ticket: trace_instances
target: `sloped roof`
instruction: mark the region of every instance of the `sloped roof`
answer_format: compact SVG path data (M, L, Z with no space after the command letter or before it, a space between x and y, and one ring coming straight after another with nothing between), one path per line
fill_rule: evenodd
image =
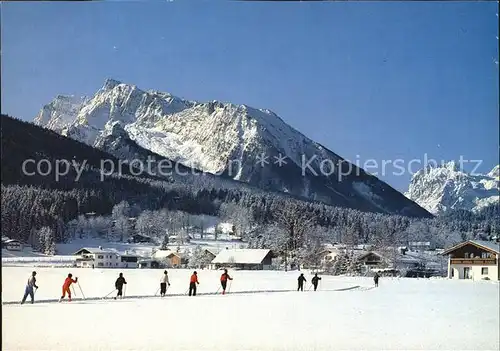
M165 258L171 255L171 254L175 252L171 250L157 250L152 256L153 258L158 259Z
M453 251L468 244L472 244L472 245L480 247L487 250L492 251L498 254L500 253L500 246L498 242L492 241L470 240L458 244L446 250L441 254L443 255L447 255Z
M471 242L479 246L481 246L487 248L496 252L496 253L500 253L500 245L498 242L492 241L473 240L471 240Z
M229 249L223 250L212 260L212 263L220 263L225 264L229 263L250 264L260 264L264 259L271 251L267 249Z
M363 254L357 257L360 261L361 260L369 256L369 255L373 255L379 257L381 260L386 258L381 254L374 251L370 251L368 252Z
M416 257L409 255L404 255L400 253L397 253L393 256L390 257L394 257L394 261L398 263L418 263L422 261L422 260ZM358 257L361 260L372 254L378 257L382 260L388 260L386 254L379 252L374 251L370 251Z
M12 243L23 243L19 240L15 239L8 239L4 241L3 242L7 244Z
M210 248L202 248L202 251L206 251L210 253L215 256L217 256L217 252L218 253L216 249Z
M77 255L81 253L82 250L85 250L93 254L100 254L109 253L118 254L117 250L98 248L100 247L84 247L75 252L73 255Z

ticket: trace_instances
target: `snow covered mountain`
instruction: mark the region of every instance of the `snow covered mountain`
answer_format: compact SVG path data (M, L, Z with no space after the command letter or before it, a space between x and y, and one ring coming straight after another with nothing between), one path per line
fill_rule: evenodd
M71 124L74 120L75 116L79 111L81 107L86 101L85 97L80 98L72 96L67 96L59 95L49 104L43 107L35 119L35 124L44 126L55 131L60 132Z
M438 214L450 209L462 209L466 210L477 211L489 205L499 202L499 166L494 167L492 171L485 175L472 175L460 170L457 163L451 161L439 167L429 167L422 169L413 175L408 191L405 195L433 214Z
M417 216L429 216L429 213L386 184L346 161L321 145L311 140L288 125L272 111L216 101L206 102L188 101L169 94L155 91L143 91L135 86L108 79L92 98L78 99L60 96L43 108L35 119L35 123L90 145L101 148L121 158L137 157L137 150L127 156L131 140L141 148L186 166L252 184L261 188L286 192L294 195L345 207L363 210Z

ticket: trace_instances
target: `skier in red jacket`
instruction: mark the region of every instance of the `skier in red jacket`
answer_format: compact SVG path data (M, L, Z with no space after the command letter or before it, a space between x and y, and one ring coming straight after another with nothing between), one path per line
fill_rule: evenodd
M189 296L196 296L197 284L199 284L198 280L197 273L195 270L194 273L191 275L189 289Z
M225 294L227 284L227 280L232 280L234 279L229 276L227 269L225 269L223 274L221 275L220 280L222 288L223 289L222 294Z
M67 292L69 300L70 302L71 300L71 294L70 287L72 283L77 283L78 279L78 277L76 277L73 281L72 276L72 275L73 274L69 273L67 278L66 278L62 287L62 295L59 301L63 301L62 300L65 296Z

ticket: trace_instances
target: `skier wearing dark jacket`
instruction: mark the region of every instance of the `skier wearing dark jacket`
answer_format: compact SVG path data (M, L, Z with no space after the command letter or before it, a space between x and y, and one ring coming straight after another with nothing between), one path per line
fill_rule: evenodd
M378 287L378 283L379 279L380 276L378 272L376 272L374 276L374 279L375 287Z
M305 278L303 273L299 276L298 281L298 287L297 291L303 291L303 286L304 282L308 281L305 279L307 278Z
M312 281L311 281L314 288L314 291L318 290L317 289L317 285L318 287L319 280L323 279L319 277L318 278L317 272L314 277L312 279Z
M228 274L228 272L226 268L221 276L220 280L222 288L223 289L222 294L225 294L227 284L227 280L231 280L234 278L231 278Z
M27 283L25 290L25 293L23 298L21 304L24 304L28 296L28 294L31 298L31 302L33 305L34 301L34 288L38 289L38 287L36 284L36 280L35 275L36 277L36 271L33 271L32 274L28 280Z
M120 273L115 283L115 288L118 290L117 295L115 298L116 300L119 296L121 298L123 297L122 288L123 290L123 285L127 283L123 276L123 273Z

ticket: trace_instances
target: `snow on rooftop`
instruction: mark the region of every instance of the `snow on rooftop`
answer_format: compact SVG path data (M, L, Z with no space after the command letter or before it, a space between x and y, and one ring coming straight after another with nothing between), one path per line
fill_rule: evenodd
M157 250L152 256L152 258L157 259L161 259L169 257L171 255L176 255L180 257L181 254L175 251L171 250Z
M106 253L118 253L117 250L113 249L104 249L101 247L83 247L74 253L74 255L77 255L80 251L85 250L86 250L93 254Z
M271 251L267 249L229 249L227 250L222 250L212 261L212 263L231 263L254 264L260 264L269 253Z

